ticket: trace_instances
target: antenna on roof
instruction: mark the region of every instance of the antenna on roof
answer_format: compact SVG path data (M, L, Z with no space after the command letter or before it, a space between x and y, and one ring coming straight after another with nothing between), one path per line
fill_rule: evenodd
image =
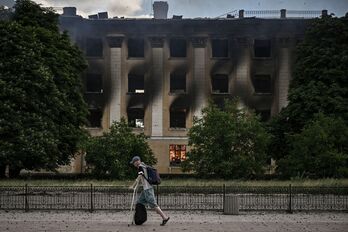
M153 8L153 0L150 0L150 5L151 3L150 8L150 16L153 16L154 15Z
M216 19L226 15L231 14L235 16L237 16L237 10L232 10L232 11L225 13L214 18Z

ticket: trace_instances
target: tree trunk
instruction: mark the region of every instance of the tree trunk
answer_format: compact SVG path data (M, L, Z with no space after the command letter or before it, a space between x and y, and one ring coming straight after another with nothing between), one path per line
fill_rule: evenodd
M4 178L5 177L6 165L0 165L0 178Z
M15 178L19 177L20 172L22 168L14 166L10 166L9 171L9 177L11 178Z

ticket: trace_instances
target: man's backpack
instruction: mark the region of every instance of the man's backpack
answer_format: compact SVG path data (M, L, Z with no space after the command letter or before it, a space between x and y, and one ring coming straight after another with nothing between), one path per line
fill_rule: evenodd
M144 205L140 203L137 203L135 208L134 221L136 225L142 225L145 221L146 223L147 217L147 213L146 209Z
M161 180L158 172L157 169L154 168L150 166L146 166L147 172L148 178L147 176L147 181L152 185L159 185L161 182Z

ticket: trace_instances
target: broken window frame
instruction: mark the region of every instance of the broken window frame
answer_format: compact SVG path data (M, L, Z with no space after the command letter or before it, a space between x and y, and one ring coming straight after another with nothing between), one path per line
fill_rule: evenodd
M97 108L91 108L87 111L89 111L89 113L87 117L88 122L87 127L88 128L100 128L102 127L102 123L103 113L101 109ZM92 112L93 112L95 117L96 117L93 121L92 119L93 117Z
M172 129L186 129L186 120L187 110L185 109L179 109L177 108L173 109L174 108L170 109L169 122L169 127ZM183 121L179 121L179 120L175 118L178 117L172 114L178 113L183 114L179 116L182 117L183 117Z
M145 79L144 75L129 74L128 77L128 94L144 94L145 92ZM136 80L131 80L133 79L138 79L138 81L141 83L136 84L135 82ZM140 87L142 88L139 88Z
M170 166L180 166L181 162L185 161L186 160L187 150L187 145L183 144L170 144L169 147L169 158Z
M100 38L86 38L86 48L85 52L87 57L103 57L103 40ZM93 50L92 48L93 46ZM90 44L91 43L93 44Z
M86 89L86 93L103 93L103 81L102 74L88 73L86 74L85 85Z
M216 74L211 77L211 90L212 94L229 94L229 76L226 74ZM223 88L218 89L214 89L214 86L216 86L216 82L219 78L221 80L225 79L226 83L224 83L220 84L225 88L227 88L223 91L220 90Z
M270 39L254 39L254 44L253 48L254 58L258 58L263 59L271 58L272 56L272 43ZM262 43L266 43L267 41L268 45L267 46L263 45L262 44ZM264 50L268 49L267 50L267 51ZM261 44L259 44L260 42Z
M127 120L129 127L133 128L137 128L144 129L145 125L144 119L145 117L145 112L143 108L128 108L127 111Z
M186 39L182 38L171 38L170 41L169 50L171 59L172 58L186 58L187 56L187 43ZM177 48L178 45L180 49ZM179 46L178 44L179 42ZM183 44L180 44L181 43ZM181 51L178 51L179 50Z
M212 58L217 59L225 59L229 58L229 40L225 38L220 38L222 39L217 38L213 38L212 40L211 38L211 46ZM221 43L223 42L227 44L222 45ZM216 42L220 41L219 42L219 43Z
M129 58L144 58L145 56L145 40L142 38L129 38L127 42L128 59Z
M254 93L257 94L271 95L273 90L272 84L272 80L271 75L267 74L257 74L253 76L252 82L254 90ZM261 81L267 81L269 82L267 88L265 83L261 83Z
M186 92L186 74L184 74L172 73L170 76L170 88L169 90L170 94L185 94ZM176 87L179 86L179 88L173 88ZM174 83L175 81L176 79L176 84ZM184 87L185 88L180 88L180 87ZM181 83L178 83L179 82Z

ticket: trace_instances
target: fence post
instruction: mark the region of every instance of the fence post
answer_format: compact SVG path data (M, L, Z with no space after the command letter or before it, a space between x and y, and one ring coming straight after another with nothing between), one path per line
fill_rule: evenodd
M223 206L222 211L225 212L225 202L226 190L226 186L227 185L223 184Z
M28 184L25 184L25 212L28 212L29 211L28 196Z
M292 187L290 183L289 185L289 203L287 212L289 213L293 213L292 208Z
M93 184L91 184L90 189L90 211L92 214L93 210Z

